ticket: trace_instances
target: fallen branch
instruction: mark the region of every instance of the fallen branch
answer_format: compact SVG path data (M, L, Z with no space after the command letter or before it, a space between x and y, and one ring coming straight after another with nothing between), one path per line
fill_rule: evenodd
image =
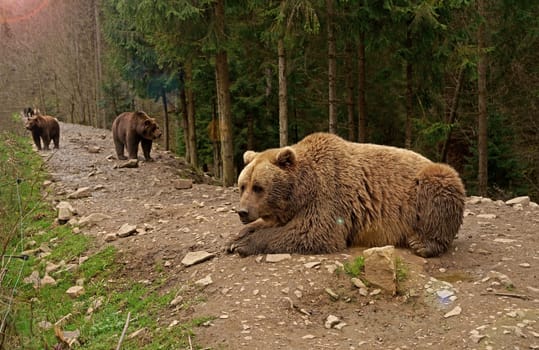
M529 299L529 296L522 294L511 293L499 292L490 292L486 293L481 293L481 295L487 295L502 296L516 298L527 300Z
M130 318L130 312L128 312L127 318L125 324L120 338L118 344L116 348L116 350L120 350L122 342L123 342L127 329L129 324Z

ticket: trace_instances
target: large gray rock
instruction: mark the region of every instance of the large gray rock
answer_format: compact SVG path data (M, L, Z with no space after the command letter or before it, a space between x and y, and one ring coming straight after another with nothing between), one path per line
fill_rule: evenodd
M195 252L190 252L186 254L186 255L181 262L182 264L186 266L190 266L204 261L212 258L216 255L209 253L205 251L197 251Z
M70 203L65 201L61 201L57 206L58 212L58 221L60 224L64 224L69 221L76 212Z
M67 196L68 199L72 199L85 198L90 196L91 195L91 191L90 187L82 187L71 193Z
M393 295L396 293L396 262L394 248L393 246L385 246L381 247L371 248L364 251L363 254L365 258L365 277L368 282L376 286Z
M512 206L518 204L523 205L521 206L526 206L530 204L530 200L529 196L522 196L520 197L516 197L505 202L507 205L511 205Z

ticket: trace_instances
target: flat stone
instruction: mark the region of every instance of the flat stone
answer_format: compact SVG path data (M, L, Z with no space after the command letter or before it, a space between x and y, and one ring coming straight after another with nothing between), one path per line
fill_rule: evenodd
M494 214L479 214L475 217L479 218L486 219L495 219L497 216Z
M190 266L207 260L212 258L216 255L215 254L204 251L198 251L194 252L190 252L186 254L186 255L181 262L182 264L186 266Z
M513 206L511 205L514 205L519 204L523 206L525 206L529 205L530 201L530 200L529 196L519 196L521 197L516 197L505 202L505 204Z
M136 233L136 229L137 229L136 225L131 225L127 223L126 223L122 225L117 233L117 236L122 238L130 236Z
M326 320L325 323L325 327L326 329L330 329L332 328L340 322L340 320L337 316L331 315L329 315Z
M288 260L291 259L291 255L289 254L268 254L266 255L266 259L265 261L269 263L276 263L284 260Z
M114 233L110 233L106 235L104 239L106 243L107 242L111 242L114 241L118 239L118 236Z
M461 314L462 310L463 309L459 306L457 306L451 310L445 314L444 313L444 318L447 318L456 316Z
M84 287L80 286L72 286L74 287L70 287L66 292L71 298L75 298L85 293Z
M90 187L82 187L71 193L67 195L67 198L70 199L76 199L89 197L91 195L91 191Z
M466 201L467 204L477 204L481 203L482 199L482 197L474 196L470 196Z
M354 286L358 288L367 288L365 284L358 278L351 278L351 281Z
M41 280L40 282L41 286L50 285L51 285L55 286L57 283L55 279L48 275L45 275Z
M195 284L203 287L207 286L213 283L213 281L210 275L206 276L206 277L196 281Z
M313 262L309 262L304 264L305 267L311 269L309 268L314 268L320 266L321 264L321 262L319 261L315 261Z
M81 218L78 223L81 227L86 225L91 226L96 224L106 219L110 219L111 217L107 215L100 213L93 213L89 215Z
M174 182L174 188L179 190L184 189L188 189L192 188L193 184L193 183L191 179L179 179Z

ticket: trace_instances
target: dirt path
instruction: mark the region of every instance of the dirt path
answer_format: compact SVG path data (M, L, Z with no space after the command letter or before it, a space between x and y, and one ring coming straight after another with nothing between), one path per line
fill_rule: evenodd
M184 322L194 318L210 316L215 318L205 326L195 329L197 346L216 349L539 349L539 209L532 204L516 207L484 199L469 201L463 226L450 252L439 258L425 260L412 255L406 250L397 250L408 267L408 280L401 286L402 294L396 297L378 294L370 287L368 296L362 296L345 274L333 272L343 263L362 253L359 248L332 255L305 256L297 255L278 263L266 262L264 256L243 258L222 253L221 247L226 237L239 231L241 224L234 211L238 198L237 190L209 185L211 179L198 176L192 188L180 189L179 177L195 177L181 161L169 153L153 149L154 162L140 162L138 168L115 168L120 162L114 158L110 131L72 124L62 124L61 150L54 152L41 152L53 177L52 187L55 200L66 200L67 195L79 188L90 187L91 196L78 199L67 199L78 212L78 219L94 213L106 214L105 218L81 229L82 233L96 236L102 244L114 244L119 248L124 266L124 277L149 283L165 278L162 288L179 291L186 301L197 300L189 308L165 308L160 316L164 327L176 320ZM180 262L189 251L205 251L216 254L213 258L187 268ZM106 242L107 234L116 233L124 223L138 226L137 235ZM335 315L344 327L326 328L325 323L329 315ZM204 287L197 286L196 282L209 276L211 283ZM510 279L514 287L506 288L499 273ZM328 287L340 296L333 300L326 291ZM444 317L451 310L458 315Z

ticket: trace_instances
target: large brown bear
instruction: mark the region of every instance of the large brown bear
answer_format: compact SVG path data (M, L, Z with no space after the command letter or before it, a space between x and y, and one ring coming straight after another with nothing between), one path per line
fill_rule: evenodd
M386 146L348 142L335 135L315 132L294 146L268 150L258 153L247 151L244 155L245 167L239 175L240 202L238 211L241 221L247 225L225 245L229 253L236 252L243 256L264 253L295 253L312 254L338 252L351 245L368 246L381 246L385 245L408 246L417 254L424 257L436 256L448 250L463 220L465 189L457 172L448 165L435 163L412 151Z
M113 138L118 159L124 160L128 158L123 154L126 147L129 159L138 159L138 145L140 144L146 161L152 161L150 154L153 141L161 136L161 131L155 119L149 117L144 111L137 111L133 112L125 112L119 115L113 122L112 127Z
M60 129L58 120L52 116L42 115L37 114L30 117L26 119L25 124L25 128L31 131L33 140L38 150L42 150L41 140L43 140L43 150L49 150L49 146L52 140L54 144L54 148L59 149Z

